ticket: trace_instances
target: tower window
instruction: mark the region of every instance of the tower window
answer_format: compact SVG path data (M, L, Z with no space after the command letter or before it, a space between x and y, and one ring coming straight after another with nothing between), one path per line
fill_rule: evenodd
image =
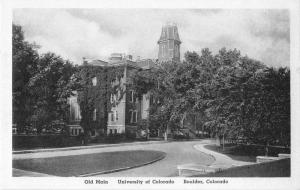
M169 47L169 49L173 49L174 48L174 44L173 41L168 41Z
M174 33L173 28L169 27L168 30L168 37L172 39L174 38Z
M177 45L175 45L175 57L179 57L179 46Z

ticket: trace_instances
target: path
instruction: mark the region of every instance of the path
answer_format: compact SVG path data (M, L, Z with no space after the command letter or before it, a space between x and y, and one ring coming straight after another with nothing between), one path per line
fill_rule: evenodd
M211 164L214 165L227 165L231 166L234 165L239 166L252 164L255 162L249 162L234 160L230 157L224 154L213 151L208 149L203 146L214 143L210 140L205 140L200 144L198 144L194 145L194 148L206 154L213 156L215 158L215 162Z

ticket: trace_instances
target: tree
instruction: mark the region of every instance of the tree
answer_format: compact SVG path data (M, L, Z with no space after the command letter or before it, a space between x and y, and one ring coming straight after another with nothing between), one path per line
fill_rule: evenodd
M67 99L78 86L76 82L72 77L77 68L68 61L63 60L60 56L58 56L53 53L46 53L41 56L38 62L37 71L29 80L29 87L31 91L31 95L34 99L35 105L33 109L33 114L30 120L35 120L36 126L40 132L44 125L48 125L52 122L56 120L67 121L68 115L68 104Z
M287 85L288 77L286 73L285 81L276 81L270 79L263 78L258 80L257 73L267 69L267 67L258 61L251 59L246 56L242 56L238 50L227 50L223 47L218 54L214 55L207 49L203 49L200 56L194 52L186 52L185 59L182 63L176 63L172 62L159 64L150 70L140 71L135 74L133 82L136 90L141 94L148 92L151 94L153 101L150 111L150 125L165 131L170 125L175 129L179 126L178 122L182 121L187 113L205 113L207 121L205 125L213 133L222 138L245 138L253 142L253 130L258 127L261 131L268 125L272 124L274 119L269 116L263 126L258 124L257 116L265 114L277 107L275 103L268 103L266 98L260 105L267 103L268 106L264 106L268 111L261 112L250 107L256 106L257 102L253 97L257 97L261 98L270 96L273 97L279 88L284 88L278 84ZM265 84L267 79L269 87L271 85L273 90L268 92L265 90L260 93L261 89L269 89ZM284 98L285 103L280 103L281 106L285 105L289 105L289 99ZM278 92L287 93L290 89L286 89ZM277 121L278 124L285 120L288 123L287 119ZM270 138L265 132L264 138ZM288 116L289 112L280 115ZM289 110L285 106L283 110ZM277 84L276 88L273 84ZM279 78L285 78L281 76Z
M174 84L175 76L174 72L181 72L179 65L175 62L165 62L159 64L155 67L148 70L137 71L137 72L133 74L132 84L131 82L132 87L137 93L140 97L144 94L148 93L151 98L151 106L149 111L149 115L150 129L158 129L165 133L165 140L167 140L167 135L168 131L176 130L179 125L175 124L179 121L183 114L181 107L182 103L178 97L176 86Z
M30 121L28 119L32 113L34 105L34 102L31 95L30 90L28 86L30 79L37 71L38 59L37 46L33 44L28 43L24 38L24 33L21 27L17 25L13 24L12 31L12 61L13 67L12 71L13 71L12 75L13 101L13 123L16 123L19 131L23 131L25 126L29 124Z
M276 69L272 68L267 68L253 76L249 81L248 86L253 89L247 91L248 95L248 104L245 104L246 116L250 119L246 121L249 126L247 129L247 134L253 142L267 145L272 144L282 145L286 146L290 146L290 73L289 69L285 68L280 68Z
M77 68L71 62L64 60L59 56L58 56L53 53L47 53L40 56L37 51L38 45L28 43L24 38L24 34L21 27L13 24L13 45L12 43L13 53L13 122L17 124L19 130L23 132L25 126L33 124L38 130L40 132L43 126L49 124L53 121L58 120L66 121L68 116L67 111L68 107L67 98L71 95L73 90L77 88L76 81L71 78Z

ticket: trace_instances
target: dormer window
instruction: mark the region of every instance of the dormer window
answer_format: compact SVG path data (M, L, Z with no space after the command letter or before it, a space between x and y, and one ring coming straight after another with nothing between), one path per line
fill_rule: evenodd
M93 77L92 80L93 87L94 86L98 85L97 84L97 77Z

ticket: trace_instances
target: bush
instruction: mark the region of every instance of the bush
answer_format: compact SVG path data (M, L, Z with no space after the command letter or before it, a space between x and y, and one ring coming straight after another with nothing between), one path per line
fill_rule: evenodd
M14 135L12 141L13 149L24 149L41 148L60 147L75 146L80 145L80 141L76 137L61 135L51 135L47 134L49 135Z
M106 137L105 138L105 143L117 143L123 141L127 140L126 139L126 135L124 134L110 134Z
M239 145L236 151L247 154L248 155L252 155L256 156L261 155L265 155L265 148L264 146L250 145ZM284 148L271 146L269 147L268 148L268 156L276 156L280 153L290 153L290 148Z

